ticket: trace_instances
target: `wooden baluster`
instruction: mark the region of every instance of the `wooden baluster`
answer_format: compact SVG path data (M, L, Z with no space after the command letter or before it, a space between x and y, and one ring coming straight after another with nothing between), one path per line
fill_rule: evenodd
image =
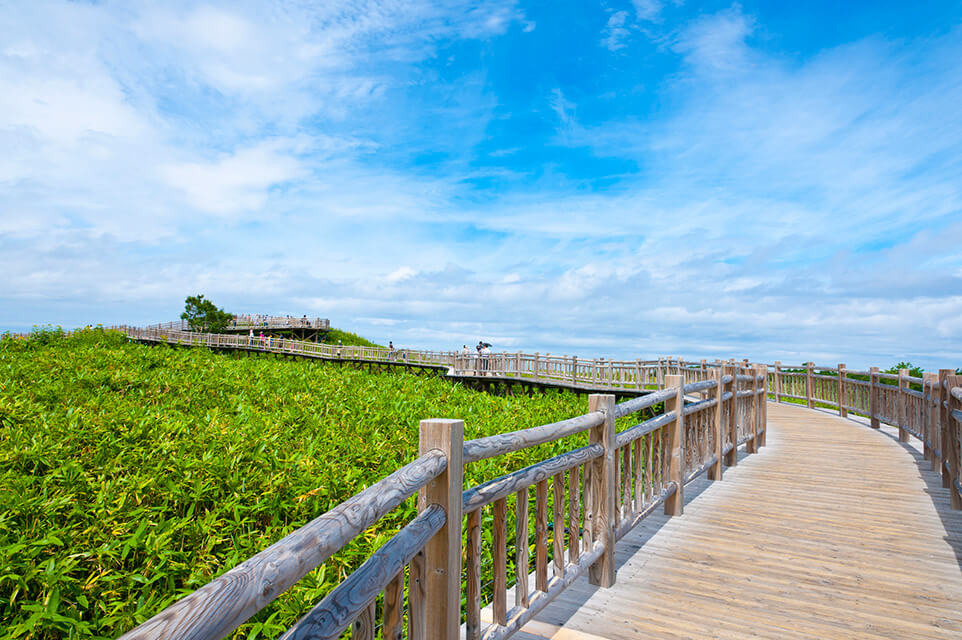
M812 378L812 371L813 363L809 362L806 365L805 381L806 397L806 404L809 409L813 408Z
M382 637L386 640L401 640L403 633L403 621L402 617L403 605L404 575L402 570L386 585L383 609L383 618Z
M584 547L587 550L591 550L593 543L592 518L591 479L592 463L588 462L582 466L581 480L583 513L583 524L582 528Z
M737 466L738 459L737 450L738 437L737 422L737 395L739 384L736 378L738 371L732 364L722 367L723 375L729 375L731 379L727 386L732 395L726 407L727 417L727 428L732 448L725 457L725 466Z
M716 459L715 463L709 468L708 475L711 480L721 480L723 475L723 447L724 435L722 429L723 408L722 396L723 392L722 373L721 368L714 368L714 377L716 382L715 395L717 399L717 403L714 408L713 417L714 456Z
M902 369L898 370L898 384L897 407L899 434L899 442L909 442L909 434L905 427L908 421L906 407L906 399L907 395L905 392L907 385L907 377L909 373L908 369Z
M775 402L782 402L782 363L777 360L775 362Z
M565 500L564 491L564 472L553 475L552 481L553 503L553 520L552 525L553 537L553 557L554 575L560 578L564 577L564 530L565 526L564 511Z
M507 624L506 592L507 588L506 577L507 548L506 543L506 499L502 498L494 502L494 517L492 543L494 576L493 583L493 593L492 610L495 623L503 626Z
M571 373L571 382L573 385L577 383L577 376L578 360L577 356L572 356Z
M846 366L843 362L838 365L838 408L840 417L846 418L848 412L845 406L847 404L847 400L845 396L846 389L845 382L845 376L846 378L845 369Z
M879 412L879 391L878 387L879 383L879 367L870 367L870 380L869 403L870 425L872 429L880 429Z
M408 619L409 626L408 631L408 637L414 640L427 640L426 631L426 619L427 615L425 573L425 553L422 549L415 555L409 564L408 595L408 606L409 610Z
M654 469L654 434L652 432L645 437L648 445L647 450L645 475L646 477L646 502L650 502L656 493L655 480L653 473Z
M959 469L962 465L962 452L960 452L960 433L962 426L953 416L953 411L962 411L962 403L959 399L952 395L951 390L956 387L962 387L962 376L954 374L953 370L949 369L945 378L946 386L945 390L947 402L947 407L943 408L944 414L944 422L948 436L945 441L944 449L949 453L946 457L948 463L946 470L949 475L949 488L952 508L958 510L962 509L962 496L957 485L962 474Z
M642 443L642 438L638 438L632 443L633 452L634 498L630 512L630 516L642 509L644 504L645 488L643 472Z
M426 605L425 633L427 638L456 638L459 632L460 618L461 542L463 475L462 465L464 421L435 419L420 421L420 455L424 455L435 448L443 451L447 458L447 465L444 472L420 490L418 496L418 508L420 513L433 504L441 505L445 509L446 519L444 526L425 546L425 572L424 576Z
M604 552L589 569L590 584L607 588L615 584L614 544L615 546L614 521L616 484L615 473L615 419L614 414L615 396L608 394L590 394L589 399L589 412L600 411L605 414L605 420L600 426L592 428L589 432L589 444L601 443L605 454L593 460L591 497L592 501L592 514L593 540L604 544Z
M362 610L361 614L357 617L352 625L352 638L355 640L373 640L375 629L375 601L372 601L369 605Z
M683 514L684 497L684 486L683 482L685 453L684 409L683 379L680 374L666 376L666 388L676 388L676 394L665 402L665 411L675 413L675 419L664 428L667 432L669 447L669 480L675 483L676 491L664 502L664 514L671 516L678 516Z
M580 555L579 541L581 536L580 517L579 476L579 471L580 467L576 466L570 469L568 473L568 519L569 541L569 563L575 563Z
M939 393L936 411L939 423L941 456L940 467L943 488L951 488L955 454L953 445L955 429L954 421L946 406L951 403L951 396L950 389L947 385L947 379L955 373L953 369L939 369L937 382Z
M536 559L536 590L544 592L547 588L547 489L547 481L536 482L536 502L535 525L536 539L535 543Z
M527 487L516 492L516 571L515 602L517 606L527 607L529 603L528 588L529 544L528 527L529 491Z
M620 509L622 513L622 519L630 518L632 511L632 480L633 476L631 458L632 446L627 445L623 447L623 459L622 464L623 468L622 487L622 492Z
M466 634L467 640L476 640L480 638L481 628L480 610L481 606L481 560L480 509L476 509L468 513L467 519L466 580Z

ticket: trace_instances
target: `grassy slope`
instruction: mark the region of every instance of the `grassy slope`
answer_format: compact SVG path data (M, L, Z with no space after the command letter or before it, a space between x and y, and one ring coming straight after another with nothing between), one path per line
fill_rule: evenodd
M93 331L47 345L11 340L0 342L0 621L0 637L114 637L413 458L417 449L417 421L428 416L465 418L468 438L546 423L584 412L588 400L570 394L504 398L469 391L442 380L403 373L372 374L325 364L269 358L235 358L206 351L128 344L119 336ZM413 499L301 582L237 633L243 635L276 634L304 612L414 513ZM556 444L467 467L467 482L472 485L562 449Z

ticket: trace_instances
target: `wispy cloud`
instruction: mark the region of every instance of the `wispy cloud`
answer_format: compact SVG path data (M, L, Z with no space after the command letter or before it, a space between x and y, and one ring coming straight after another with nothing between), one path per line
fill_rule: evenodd
M0 51L0 248L0 327L38 322L155 321L175 316L185 294L202 291L233 310L319 314L385 342L435 347L488 337L500 348L627 356L673 354L883 364L908 357L932 366L962 360L956 337L962 328L962 256L957 247L962 209L962 73L962 31L941 29L915 37L868 35L802 52L779 50L770 26L737 5L711 14L673 3L639 2L606 13L593 8L585 30L562 31L554 16L502 2L478 6L461 3L76 3L48 2L17 4L4 10Z

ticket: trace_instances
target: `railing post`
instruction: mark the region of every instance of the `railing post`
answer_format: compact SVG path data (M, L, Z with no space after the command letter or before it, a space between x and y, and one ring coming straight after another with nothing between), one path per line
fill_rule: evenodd
M572 356L571 375L571 381L574 386L577 382L577 370L578 356Z
M807 408L813 408L812 385L812 373L813 363L809 361L806 365L806 396Z
M899 442L909 442L909 434L905 427L907 420L905 406L905 391L907 383L908 369L899 369L898 374L897 416L899 432Z
M684 489L683 484L685 452L684 433L684 394L683 390L684 382L681 375L675 374L666 376L666 388L677 388L674 396L665 401L665 412L675 412L676 418L668 425L662 428L667 430L669 458L669 476L668 480L675 483L676 489L674 493L665 500L664 507L664 514L671 516L679 516L683 514L684 496Z
M463 467L462 463L464 424L463 420L434 419L420 421L420 456L436 448L446 454L447 466L443 473L418 491L418 509L421 513L434 503L445 508L446 518L444 526L427 544L424 551L424 590L425 618L424 639L456 640L459 635L460 616Z
M948 378L955 373L953 369L939 369L937 384L939 392L937 410L938 420L940 427L940 437L939 441L941 450L940 472L941 472L943 489L952 487L953 458L958 456L953 450L954 431L952 418L947 407L951 401L950 389L947 383Z
M591 584L605 588L613 586L616 580L614 554L615 539L614 520L616 505L615 416L614 417L615 396L611 394L589 394L589 412L599 411L605 414L605 422L589 431L589 444L600 443L604 450L603 455L592 460L590 502L592 540L601 542L604 546L604 552L589 569L589 580ZM561 527L563 523L556 523L556 527Z
M781 362L776 360L774 364L775 368L774 374L775 380L775 388L776 402L781 404L781 373L780 375Z
M722 373L721 369L716 367L712 373L716 383L715 388L715 395L717 402L714 412L714 426L715 454L716 462L708 469L708 476L712 481L722 480L723 474L723 448L724 434L722 429L723 415L724 417L722 399L724 390L722 380Z
M962 387L962 376L949 374L946 378L946 390L947 405L944 409L945 413L945 431L949 433L948 442L948 449L949 453L946 457L951 477L949 486L952 508L958 510L962 509L962 497L958 483L962 474L959 469L962 465L962 454L960 454L960 431L962 427L953 417L952 412L962 410L962 402L951 394L951 390L955 387Z
M727 385L731 395L727 408L728 428L732 445L732 449L726 455L725 466L737 466L737 445L738 439L737 432L736 409L738 383L737 382L737 368L731 364L722 367L723 376L728 374L732 379Z
M540 353L541 352L535 352L534 357L534 378L536 381L539 377Z
M880 429L880 423L878 415L879 409L878 404L879 389L878 391L879 379L879 367L870 367L870 425L872 429Z
M838 364L838 408L840 417L846 418L848 412L845 406L845 369L846 365L843 363Z
M759 435L757 443L759 447L764 447L767 443L767 406L768 402L767 397L768 393L767 380L767 365L761 365L759 374L761 377L761 383L760 394L757 395L760 410L759 415L759 424L758 431Z
M758 452L759 445L758 441L759 435L759 425L758 386L757 379L758 369L754 367L747 369L748 375L752 378L750 390L751 390L751 425L752 435L746 443L746 452L753 454Z
M644 381L642 379L642 368L640 359L636 359L635 372L636 370L636 387L639 389L644 389L645 387Z
M941 446L940 415L940 390L938 386L939 375L935 373L928 374L929 392L928 403L926 407L928 423L929 438L930 442L929 447L931 469L938 472L941 468L941 459L939 453L939 447Z
M662 365L663 361L661 357L659 357L657 366L656 375L656 387L660 389L664 389L664 374Z

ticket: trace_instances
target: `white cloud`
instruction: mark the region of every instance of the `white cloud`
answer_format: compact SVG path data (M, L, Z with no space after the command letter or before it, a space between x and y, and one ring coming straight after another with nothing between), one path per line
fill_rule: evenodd
M184 192L191 206L200 211L220 215L228 215L260 209L266 203L270 189L303 176L306 172L300 161L285 150L285 142L269 141L250 148L240 149L230 154L225 154L211 162L188 162L163 166L160 170L165 181L171 186Z
M604 29L602 43L606 48L612 51L616 51L625 47L625 41L629 35L629 31L626 27L628 16L628 11L619 11L612 14L609 18Z

